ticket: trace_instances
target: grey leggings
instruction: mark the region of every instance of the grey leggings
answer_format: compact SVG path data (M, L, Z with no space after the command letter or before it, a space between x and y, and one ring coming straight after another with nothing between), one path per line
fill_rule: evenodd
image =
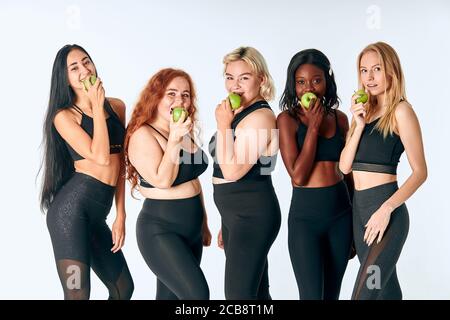
M357 300L398 300L402 299L402 292L398 280L396 270L396 264L398 260L409 230L409 218L408 211L405 204L397 208L391 215L390 221L381 241L377 244L375 240L369 248L364 241L365 226L372 215L392 194L398 190L397 182L393 182L367 189L359 191L355 189L353 201L353 227L356 250L359 260L361 264L353 291L352 299Z

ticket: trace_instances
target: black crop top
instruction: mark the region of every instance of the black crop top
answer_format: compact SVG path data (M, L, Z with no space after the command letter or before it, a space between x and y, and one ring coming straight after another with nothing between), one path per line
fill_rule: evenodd
M335 134L330 138L326 138L319 135L318 137L316 150L315 161L331 161L338 162L340 158L340 155L345 145L345 140L343 135L338 124L338 118L336 110L334 110L334 113L336 121L336 125ZM299 125L296 133L297 137L297 144L300 151L303 146L305 137L307 132L307 127L298 119Z
M207 156L199 146L195 153L190 153L181 149L180 152L180 162L177 176L171 186L173 187L181 184L195 179L201 175L208 167L208 161ZM148 188L155 188L151 184L144 179L139 173L140 186ZM148 124L151 127L157 132L165 139L168 140L163 134L152 126Z
M261 156L258 160L246 174L240 179L237 181L246 180L258 180L258 179L270 177L270 173L274 170L276 164L277 154L270 156ZM266 101L257 101L253 105L249 106L235 116L231 124L233 135L234 140L235 138L234 132L237 126L245 117L254 111L263 108L272 109ZM217 131L212 137L209 144L209 151L214 160L213 167L213 177L220 178L224 179L224 177L216 156L216 141Z
M378 120L378 119L377 119L367 124L366 125L360 139L357 151L351 168L356 171L364 171L393 174L396 174L398 162L404 150L403 144L399 136L394 133L384 138L382 133L378 130L374 128Z
M104 107L107 112L109 116L106 120L110 145L110 154L120 153L122 151L125 135L125 128L117 115L113 110L109 102L105 99ZM80 113L82 117L80 125L87 134L93 139L93 118L85 114L78 106L74 105L73 107L76 111ZM69 152L74 161L85 159L80 155L66 142L65 142Z

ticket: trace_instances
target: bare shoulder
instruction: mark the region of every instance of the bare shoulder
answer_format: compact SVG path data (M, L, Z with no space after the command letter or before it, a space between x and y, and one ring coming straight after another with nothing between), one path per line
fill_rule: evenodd
M343 112L337 109L336 108L336 113L338 121L339 126L342 128L349 128L349 121L347 115Z
M268 109L258 109L246 117L245 118L239 125L239 127L261 128L274 127L276 126L276 118L272 110Z
M412 107L408 102L404 101L401 101L397 106L395 110L395 117L397 121L398 122L406 120L411 119L411 117L415 117L415 113Z
M113 110L121 119L125 119L125 115L126 109L125 103L121 100L117 98L107 97L107 99L111 106Z
M281 131L281 129L290 128L297 128L298 124L295 119L291 116L287 110L283 111L277 116L277 126Z
M79 122L77 117L74 111L69 108L58 110L54 118L54 123L55 125L67 123L67 121L74 122L78 123Z

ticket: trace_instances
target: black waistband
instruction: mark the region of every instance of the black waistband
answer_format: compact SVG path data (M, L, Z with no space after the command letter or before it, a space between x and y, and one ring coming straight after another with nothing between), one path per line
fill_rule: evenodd
M352 170L357 171L366 171L370 172L383 173L396 175L397 169L397 165L376 164L371 163L353 162L352 166Z

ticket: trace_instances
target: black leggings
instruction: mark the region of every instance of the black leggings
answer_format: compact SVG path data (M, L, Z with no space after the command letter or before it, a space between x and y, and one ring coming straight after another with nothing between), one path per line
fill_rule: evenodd
M57 194L47 213L47 224L51 238L58 272L63 289L65 299L89 299L90 293L90 266L109 290L109 299L130 299L134 289L133 281L124 258L122 251L116 253L110 252L113 245L111 232L106 223L106 218L111 208L114 195L115 188L83 173L75 173Z
M398 190L397 182L392 182L367 189L359 191L355 190L353 201L354 214L353 219L353 227L356 249L359 260L361 264L351 299L360 300L373 300L377 299L396 300L402 299L402 294L396 272L396 264L398 260L409 230L409 213L404 203L392 212L388 226L380 243L376 243L376 239L369 248L364 241L365 226L372 215L380 206Z
M231 300L270 300L267 257L269 250L277 235L280 227L281 219L280 207L270 177L260 181L241 181L214 185L214 200L222 218L222 234L226 256L225 277L225 298Z
M178 299L199 300L209 300L209 290L207 282L200 266L203 247L202 242L202 226L204 212L200 194L191 198L167 200L149 199L145 200L137 221L136 230L137 240L140 251L146 262L157 278L157 287L156 300L174 300Z
M350 199L346 184L341 181L335 185L327 187L312 188L304 187L294 187L292 196L288 222L288 242L291 261L297 282L300 299L305 300L338 300L342 279L346 269L353 239L352 232L352 220Z

